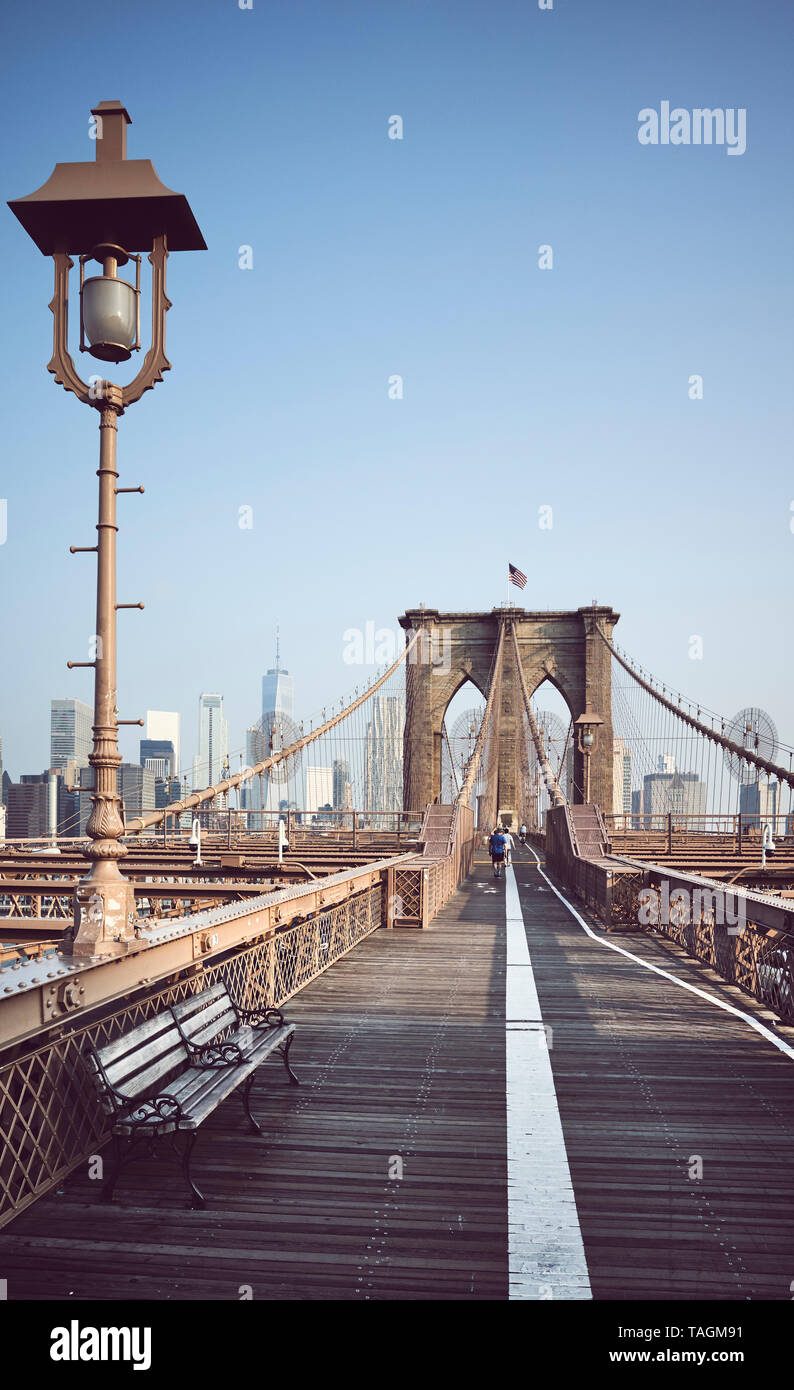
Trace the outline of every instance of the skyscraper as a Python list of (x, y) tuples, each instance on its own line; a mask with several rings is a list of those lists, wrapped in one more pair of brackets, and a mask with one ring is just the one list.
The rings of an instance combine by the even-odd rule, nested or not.
[(352, 788), (348, 763), (344, 760), (336, 759), (333, 763), (333, 809), (337, 811), (350, 811), (353, 807)]
[(63, 772), (68, 762), (72, 761), (78, 766), (87, 766), (92, 743), (93, 709), (78, 699), (52, 699), (51, 703), (50, 754), (50, 767)]
[(119, 793), (124, 803), (126, 814), (155, 810), (155, 775), (153, 771), (136, 764), (122, 763), (118, 769), (117, 784)]
[(319, 765), (308, 765), (306, 769), (306, 786), (305, 811), (314, 813), (326, 807), (333, 809), (334, 779), (332, 767)]
[[(260, 721), (246, 731), (246, 762), (252, 766), (287, 746), (299, 736), (293, 719), (294, 699), (293, 679), (280, 664), (280, 635), (277, 627), (275, 663), (262, 678), (262, 709)], [(285, 769), (272, 775), (266, 773), (247, 784), (244, 803), (249, 809), (279, 811), (282, 799), (295, 800), (302, 806), (304, 802), (303, 780), (299, 760), (290, 761), (288, 776)]]
[(759, 827), (768, 820), (775, 826), (775, 819), (778, 813), (779, 797), (779, 784), (759, 774), (756, 781), (740, 786), (739, 808), (745, 827), (751, 825)]
[(173, 742), (167, 739), (155, 739), (147, 738), (140, 741), (140, 763), (144, 768), (148, 768), (154, 772), (156, 778), (172, 778), (177, 775), (176, 758)]
[(628, 825), (632, 807), (631, 795), (632, 791), (632, 754), (621, 737), (613, 737), (613, 813), (618, 816), (626, 816), (625, 820), (619, 821), (618, 825), (625, 829)]
[(293, 679), (285, 669), (280, 667), (280, 646), (279, 629), (276, 631), (276, 657), (274, 667), (268, 670), (262, 680), (262, 717), (266, 718), (269, 714), (282, 713), (293, 719), (293, 704), (294, 698)]
[(221, 780), (222, 772), (228, 761), (228, 723), (223, 714), (223, 695), (202, 693), (199, 703), (199, 751), (193, 765), (193, 778), (194, 788), (201, 789), (213, 785)]
[(146, 710), (145, 740), (169, 741), (173, 744), (174, 756), (172, 775), (177, 776), (181, 770), (181, 714), (174, 712)]
[[(365, 810), (369, 812), (402, 810), (403, 780), (403, 749), (404, 703), (402, 696), (374, 696), (371, 701), (371, 718), (367, 727), (365, 751), (364, 786)], [(393, 824), (392, 818), (384, 818), (381, 825), (385, 828)]]
[(644, 776), (643, 799), (643, 829), (664, 829), (668, 812), (675, 817), (674, 824), (687, 824), (686, 820), (677, 819), (697, 816), (704, 817), (706, 809), (706, 785), (698, 779), (697, 773), (676, 771), (673, 756), (663, 754), (658, 760), (659, 772)]

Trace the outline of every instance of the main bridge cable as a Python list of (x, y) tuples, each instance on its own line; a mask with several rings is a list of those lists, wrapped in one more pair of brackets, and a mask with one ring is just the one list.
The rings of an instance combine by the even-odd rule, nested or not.
[(739, 758), (794, 788), (794, 770), (788, 770), (735, 743), (675, 705), (639, 675), (617, 650), (596, 621), (596, 630), (613, 656), (635, 681), (663, 707), (683, 722), (706, 738)]
[(125, 834), (137, 834), (161, 822), (166, 816), (179, 814), (217, 797), (267, 771), (281, 762), (296, 754), (323, 736), (363, 705), (394, 673), (408, 657), (422, 634), (422, 629), (418, 629), (394, 662), (364, 693), (317, 728), (282, 750), (254, 765), (212, 786), (197, 792), (158, 810), (140, 815), (127, 822), (125, 828)]
[(548, 791), (554, 806), (566, 805), (566, 800), (546, 754), (533, 712), (520, 659), (517, 636), (514, 625), (511, 629), (513, 639), (516, 664), (527, 718), (538, 762)]

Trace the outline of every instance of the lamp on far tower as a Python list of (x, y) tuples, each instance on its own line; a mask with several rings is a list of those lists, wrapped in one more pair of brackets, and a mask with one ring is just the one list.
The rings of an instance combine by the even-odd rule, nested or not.
[(584, 801), (589, 804), (590, 798), (590, 758), (597, 745), (599, 728), (604, 722), (600, 716), (588, 708), (574, 722), (578, 734), (577, 743), (579, 751), (583, 754), (585, 766), (585, 776)]

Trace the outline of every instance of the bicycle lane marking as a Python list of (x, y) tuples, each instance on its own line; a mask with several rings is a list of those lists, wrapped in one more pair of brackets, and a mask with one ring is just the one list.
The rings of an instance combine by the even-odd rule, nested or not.
[(515, 873), (512, 864), (505, 872), (506, 952), (506, 1070), (509, 1299), (543, 1300), (559, 1297), (569, 1300), (593, 1298), (542, 1017), (529, 952)]

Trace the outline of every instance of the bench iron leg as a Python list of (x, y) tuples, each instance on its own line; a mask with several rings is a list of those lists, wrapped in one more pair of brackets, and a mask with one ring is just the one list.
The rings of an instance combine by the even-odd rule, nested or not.
[(252, 1113), (250, 1105), (250, 1094), (257, 1073), (254, 1070), (250, 1075), (243, 1089), (242, 1097), (244, 1110), (245, 1110), (253, 1129), (257, 1133), (262, 1134), (262, 1130), (260, 1125)]
[(191, 1209), (205, 1209), (206, 1205), (203, 1195), (192, 1178), (190, 1168), (192, 1151), (198, 1136), (196, 1129), (188, 1132), (182, 1162), (183, 1171), (186, 1182), (191, 1193)]
[(123, 1164), (122, 1143), (119, 1136), (113, 1135), (113, 1157), (111, 1171), (103, 1186), (102, 1196), (105, 1202), (112, 1202), (115, 1188)]
[(288, 1038), (283, 1046), (278, 1049), (281, 1053), (283, 1057), (285, 1066), (291, 1082), (296, 1085), (300, 1085), (299, 1079), (292, 1069), (289, 1060), (289, 1052), (295, 1035), (291, 1034)]

